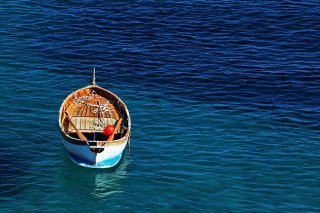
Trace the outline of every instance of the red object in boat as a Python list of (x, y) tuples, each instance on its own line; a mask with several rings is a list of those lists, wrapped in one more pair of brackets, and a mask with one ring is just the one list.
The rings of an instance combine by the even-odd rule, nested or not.
[(109, 124), (109, 125), (106, 126), (103, 132), (103, 134), (109, 137), (110, 136), (113, 134), (115, 128), (114, 127), (114, 126)]

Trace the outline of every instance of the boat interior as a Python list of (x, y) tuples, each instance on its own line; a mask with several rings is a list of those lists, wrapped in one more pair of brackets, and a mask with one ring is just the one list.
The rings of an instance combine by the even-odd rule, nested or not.
[[(128, 116), (126, 113), (126, 109), (123, 103), (115, 96), (102, 88), (95, 86), (89, 86), (73, 93), (67, 98), (60, 114), (62, 123), (62, 128), (64, 132), (73, 138), (79, 139), (77, 132), (78, 129), (89, 141), (105, 141), (109, 139), (109, 137), (104, 135), (103, 131), (106, 126), (110, 124), (114, 125), (116, 131), (112, 137), (115, 140), (122, 138), (128, 130)], [(68, 120), (65, 112), (69, 113), (72, 122)], [(119, 125), (119, 129), (115, 127)]]

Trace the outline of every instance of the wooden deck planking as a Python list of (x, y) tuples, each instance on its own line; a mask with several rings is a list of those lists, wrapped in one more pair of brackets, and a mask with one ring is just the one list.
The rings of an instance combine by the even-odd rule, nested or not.
[(90, 117), (91, 112), (93, 109), (93, 107), (88, 106), (86, 113), (85, 117), (86, 115), (86, 117)]
[[(66, 109), (72, 117), (73, 122), (79, 130), (86, 132), (90, 132), (97, 131), (102, 132), (104, 128), (99, 121), (97, 113), (92, 113), (97, 109), (95, 107), (71, 101), (70, 102)], [(101, 105), (107, 104), (108, 108), (102, 116), (106, 125), (111, 124), (115, 124), (116, 120), (119, 120), (119, 115), (117, 110), (115, 106), (111, 102), (97, 94), (93, 99), (86, 101), (87, 103), (96, 105), (99, 101)], [(78, 97), (91, 95), (91, 91), (87, 90), (75, 95)], [(75, 133), (75, 129), (69, 124), (68, 130)]]
[(83, 108), (82, 115), (80, 116), (85, 117), (88, 110), (89, 106), (84, 106)]
[(66, 110), (66, 112), (67, 110), (69, 114), (72, 115), (73, 115), (74, 110), (76, 106), (75, 105), (75, 104), (71, 102), (68, 106)]
[(74, 108), (73, 116), (78, 116), (79, 114), (79, 112), (81, 109), (80, 105), (76, 105), (75, 110)]

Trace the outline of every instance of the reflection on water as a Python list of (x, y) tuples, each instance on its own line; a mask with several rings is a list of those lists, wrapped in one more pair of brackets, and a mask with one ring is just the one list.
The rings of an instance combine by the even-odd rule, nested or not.
[(103, 198), (116, 193), (122, 193), (123, 191), (120, 182), (123, 178), (124, 179), (127, 173), (126, 169), (130, 161), (127, 156), (128, 155), (124, 154), (125, 155), (119, 164), (119, 166), (112, 171), (110, 172), (104, 172), (103, 170), (95, 175), (95, 179), (94, 184), (95, 182), (94, 190), (91, 194), (97, 198)]
[[(126, 190), (122, 186), (122, 180), (126, 179), (127, 173), (127, 168), (131, 161), (126, 148), (119, 163), (116, 167), (109, 169), (95, 169), (83, 167), (75, 164), (71, 161), (65, 153), (61, 152), (61, 157), (64, 161), (61, 165), (61, 172), (58, 178), (59, 178), (57, 182), (66, 194), (68, 194), (68, 198), (72, 200), (69, 202), (74, 202), (73, 200), (80, 200), (84, 199), (88, 201), (96, 202), (102, 198), (110, 198), (110, 195), (114, 196), (113, 195), (121, 193)], [(85, 195), (91, 195), (89, 196), (83, 196)]]

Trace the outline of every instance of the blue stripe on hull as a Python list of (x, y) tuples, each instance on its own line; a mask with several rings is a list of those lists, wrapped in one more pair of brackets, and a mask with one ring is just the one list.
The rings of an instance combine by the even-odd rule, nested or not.
[(79, 157), (76, 156), (69, 152), (69, 156), (72, 161), (77, 164), (81, 166), (92, 168), (110, 168), (115, 166), (120, 160), (122, 156), (122, 153), (121, 153), (118, 155), (111, 158), (106, 159), (98, 163), (89, 162), (79, 158)]

